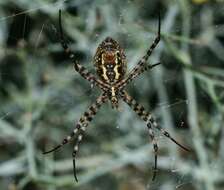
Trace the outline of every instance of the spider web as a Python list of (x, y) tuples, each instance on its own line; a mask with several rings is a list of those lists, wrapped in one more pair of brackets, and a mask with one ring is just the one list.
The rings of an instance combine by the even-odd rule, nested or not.
[[(58, 7), (58, 9), (61, 7), (63, 2), (66, 2), (64, 1), (59, 1), (61, 2), (51, 3), (52, 4), (47, 3), (43, 5), (39, 6), (35, 8), (30, 8), (30, 9), (6, 16), (0, 18), (0, 22), (2, 23), (6, 23), (9, 21), (13, 20), (13, 19), (22, 15), (28, 15), (38, 11), (40, 10), (45, 11), (52, 7)], [(43, 23), (40, 28), (38, 32), (34, 35), (35, 40), (34, 43), (34, 54), (37, 50), (38, 52), (38, 48), (40, 41), (41, 36), (42, 38), (43, 32), (49, 23)], [(121, 13), (120, 18), (118, 22), (118, 25), (121, 29), (122, 33), (127, 34), (127, 38), (130, 38), (130, 42), (134, 34), (129, 34), (128, 31), (122, 23), (122, 20), (125, 14), (127, 14), (127, 10), (124, 9), (122, 15)], [(173, 103), (163, 103), (157, 104), (158, 111), (161, 107), (162, 107), (166, 109), (172, 109), (170, 108), (179, 104), (185, 103), (185, 100), (179, 100)], [(9, 111), (7, 112), (1, 116), (1, 120), (3, 120), (7, 118), (8, 117), (13, 117), (14, 111)], [(141, 50), (138, 55), (134, 55), (137, 57), (130, 60), (133, 60), (133, 62), (129, 64), (133, 66), (136, 63), (139, 58), (139, 56), (142, 52)], [(25, 16), (23, 26), (23, 34), (22, 39), (24, 38), (26, 25), (27, 23), (27, 17)], [(29, 60), (29, 64), (34, 64), (35, 60), (31, 57)], [(1, 33), (2, 39), (4, 39), (4, 33), (6, 34), (6, 32)], [(7, 130), (9, 130), (9, 128), (3, 128), (6, 132), (7, 135)], [(1, 73), (1, 75), (8, 75), (8, 73)], [(141, 36), (146, 37), (146, 33)], [(138, 87), (138, 83), (134, 86)], [(12, 36), (10, 37), (14, 38), (16, 37)], [(122, 115), (122, 113), (120, 117), (124, 117)], [(126, 110), (127, 112), (131, 110)], [(122, 124), (120, 125), (124, 125), (126, 124)]]
[[(70, 156), (72, 148), (67, 147), (57, 154), (56, 159), (48, 158), (54, 166), (50, 166), (44, 162), (40, 152), (46, 146), (52, 146), (69, 134), (74, 123), (99, 94), (96, 88), (92, 88), (78, 74), (74, 72), (72, 66), (61, 52), (54, 30), (57, 26), (58, 9), (63, 9), (63, 24), (67, 38), (81, 63), (93, 72), (92, 57), (98, 44), (107, 36), (111, 36), (120, 42), (126, 53), (129, 71), (135, 66), (153, 40), (156, 34), (158, 18), (156, 11), (160, 5), (153, 1), (151, 9), (145, 1), (115, 1), (110, 4), (105, 1), (73, 1), (65, 0), (51, 3), (44, 1), (30, 3), (20, 0), (18, 4), (6, 5), (2, 3), (7, 9), (0, 17), (0, 38), (1, 50), (0, 79), (1, 89), (4, 93), (1, 97), (0, 119), (1, 143), (5, 157), (0, 165), (0, 179), (3, 190), (14, 185), (22, 188), (28, 185), (35, 186), (24, 173), (28, 172), (39, 184), (46, 183), (49, 188), (51, 179), (55, 189), (60, 189), (60, 183), (66, 186), (73, 187), (73, 177), (71, 173), (72, 168)], [(115, 183), (112, 173), (118, 178), (117, 182), (120, 189), (132, 186), (138, 189), (185, 189), (191, 187), (195, 189), (201, 189), (192, 180), (194, 169), (187, 154), (178, 149), (175, 145), (159, 133), (156, 133), (160, 151), (158, 158), (158, 174), (155, 182), (150, 181), (154, 159), (152, 144), (147, 141), (149, 140), (145, 124), (132, 111), (129, 107), (121, 102), (120, 111), (116, 112), (110, 108), (110, 104), (102, 108), (89, 128), (78, 159), (79, 169), (83, 171), (80, 185), (88, 189), (110, 189), (110, 183)], [(172, 50), (169, 43), (163, 39), (150, 58), (149, 64), (160, 62), (163, 64), (142, 75), (131, 84), (127, 88), (131, 95), (158, 119), (158, 123), (184, 144), (190, 143), (188, 130), (190, 126), (187, 115), (187, 110), (190, 96), (185, 94), (183, 85), (182, 66), (175, 62), (178, 57)], [(176, 1), (171, 5), (161, 5), (166, 7), (162, 12), (162, 32), (164, 36), (177, 41), (182, 30), (178, 16), (181, 10)], [(216, 37), (215, 45), (208, 45), (208, 49), (214, 53), (218, 60), (222, 60), (222, 45)], [(22, 26), (21, 36), (8, 36), (11, 22)], [(180, 44), (197, 44), (198, 42), (190, 39), (180, 38)], [(204, 100), (209, 99), (207, 93), (202, 93), (205, 88), (202, 84), (199, 93), (200, 98)], [(19, 144), (27, 156), (21, 156), (20, 147), (16, 146), (14, 152), (9, 151), (15, 144)], [(35, 160), (41, 161), (41, 167), (50, 171), (41, 173)], [(14, 39), (18, 43), (11, 46), (6, 43), (9, 38)], [(1, 66), (5, 64), (12, 64), (15, 69), (11, 69), (8, 65), (3, 70)], [(214, 69), (212, 76), (223, 76), (219, 73)], [(38, 13), (42, 13), (40, 22), (37, 18)], [(40, 178), (41, 174), (48, 175), (46, 179)], [(218, 91), (213, 92), (211, 86), (211, 94), (215, 96)], [(206, 188), (214, 186), (206, 182)], [(58, 173), (59, 178), (54, 178), (54, 173)], [(90, 157), (92, 150), (97, 152)], [(20, 11), (12, 13), (13, 8)], [(53, 135), (46, 136), (48, 131)], [(22, 176), (15, 180), (16, 175)], [(17, 82), (21, 79), (25, 83)], [(155, 13), (149, 16), (148, 12)], [(220, 129), (217, 123), (216, 130)], [(93, 180), (96, 184), (90, 185)], [(18, 18), (23, 17), (22, 22)], [(183, 55), (184, 59), (189, 59)], [(18, 8), (17, 5), (24, 8)]]
[[(4, 16), (1, 17), (0, 20), (1, 25), (6, 26), (8, 22), (12, 22), (15, 19), (19, 17), (24, 16), (23, 23), (22, 36), (20, 37), (21, 41), (17, 44), (22, 48), (26, 48), (23, 39), (25, 39), (26, 32), (26, 28), (29, 21), (28, 22), (27, 16), (34, 14), (38, 11), (46, 12), (53, 7), (57, 10), (63, 6), (61, 5), (67, 1), (59, 1), (55, 3), (43, 3), (43, 5), (38, 5), (37, 7), (26, 9), (28, 10), (21, 11)], [(38, 54), (39, 49), (41, 44), (40, 44), (43, 37), (43, 31), (52, 29), (50, 26), (49, 21), (44, 21), (36, 32), (33, 36), (36, 40), (33, 40), (33, 47), (34, 49), (33, 54)], [(124, 9), (119, 17), (118, 24), (117, 21), (113, 21), (115, 26), (117, 26), (121, 32), (121, 34), (126, 36), (128, 40), (132, 40), (134, 34), (128, 32), (128, 30), (122, 20), (125, 19), (122, 17), (128, 17), (124, 14), (128, 14), (128, 10)], [(166, 102), (157, 104), (155, 110), (159, 110), (162, 108), (166, 109), (170, 109), (175, 106), (186, 103), (185, 100), (178, 100), (173, 103)], [(1, 171), (6, 171), (7, 175), (11, 175), (16, 167), (19, 170), (23, 170), (19, 167), (21, 163), (18, 162), (18, 167), (12, 159), (12, 166), (9, 161), (9, 163), (4, 163), (6, 164), (1, 167), (5, 169)], [(1, 114), (1, 119), (2, 121), (10, 119), (17, 116), (17, 113), (21, 112), (14, 110), (6, 111), (9, 109), (7, 106), (4, 114), (4, 108)], [(4, 135), (14, 136), (17, 131), (16, 127), (6, 127), (8, 123), (3, 123), (1, 129)], [(129, 70), (136, 64), (142, 54), (143, 50), (139, 50), (135, 55), (131, 52), (129, 62), (130, 62), (129, 66)], [(119, 113), (119, 117), (117, 123), (121, 123), (116, 126), (122, 126), (122, 128), (126, 126), (126, 121), (128, 120), (121, 121), (125, 114), (123, 114)], [(28, 60), (29, 61), (28, 65), (33, 65), (37, 64), (39, 68), (43, 67), (34, 59), (36, 58), (30, 56)], [(3, 39), (6, 39), (7, 30), (5, 29), (1, 31), (1, 44), (4, 44)], [(13, 77), (13, 74), (6, 73), (1, 71), (1, 75), (4, 81), (4, 75), (10, 75), (7, 77)], [(139, 38), (149, 38), (145, 31)], [(15, 36), (7, 36), (15, 40), (20, 40)], [(80, 109), (84, 109), (79, 107), (75, 109), (76, 112), (80, 112)], [(63, 83), (64, 76), (56, 76), (62, 79), (61, 83)], [(138, 89), (138, 81), (133, 85)], [(100, 34), (96, 33), (96, 37), (101, 38)], [(156, 187), (160, 186), (160, 183), (156, 182)], [(130, 109), (126, 109), (125, 113), (130, 112)], [(140, 48), (143, 49), (147, 48), (147, 45)], [(36, 165), (32, 165), (34, 171), (35, 169)], [(104, 9), (108, 9), (107, 5), (105, 5)], [(134, 27), (140, 27), (137, 23)], [(144, 95), (142, 91), (139, 96)], [(71, 99), (69, 99), (68, 104), (71, 103)], [(59, 101), (56, 97), (56, 104)], [(18, 92), (14, 88), (13, 92)], [(182, 180), (179, 180), (178, 183), (179, 185)], [(152, 34), (150, 38), (154, 38)], [(126, 114), (128, 118), (130, 114)], [(140, 125), (140, 121), (136, 124)], [(120, 31), (115, 31), (116, 34)], [(156, 61), (156, 58), (151, 59)], [(73, 117), (73, 119), (79, 119), (74, 117)], [(31, 77), (32, 74), (27, 76)], [(90, 92), (91, 96), (93, 92)], [(41, 96), (37, 95), (37, 98)], [(54, 104), (54, 101), (50, 104)], [(86, 22), (89, 23), (88, 19)], [(112, 33), (108, 35), (113, 35)], [(63, 102), (61, 104), (63, 107)], [(76, 104), (74, 102), (71, 104)], [(86, 107), (85, 105), (81, 107)], [(72, 95), (70, 98), (73, 98)], [(1, 174), (4, 176), (4, 173)], [(135, 39), (136, 41), (139, 39)], [(112, 119), (116, 119), (115, 117)], [(85, 88), (84, 93), (85, 95)], [(95, 95), (92, 96), (95, 97)]]

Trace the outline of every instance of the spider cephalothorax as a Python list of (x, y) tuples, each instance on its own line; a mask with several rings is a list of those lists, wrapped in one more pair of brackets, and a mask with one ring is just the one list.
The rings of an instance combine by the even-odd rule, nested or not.
[(83, 135), (88, 125), (92, 120), (95, 115), (102, 105), (109, 100), (111, 101), (113, 107), (118, 108), (118, 100), (120, 99), (129, 105), (134, 112), (145, 122), (148, 129), (149, 135), (152, 141), (154, 150), (155, 160), (153, 179), (155, 178), (157, 170), (157, 156), (158, 150), (157, 139), (155, 138), (154, 131), (156, 129), (160, 131), (164, 136), (168, 138), (179, 146), (184, 150), (189, 151), (189, 149), (182, 145), (178, 142), (164, 129), (160, 126), (158, 124), (151, 113), (146, 111), (144, 107), (141, 105), (124, 90), (127, 84), (128, 84), (134, 79), (147, 70), (153, 68), (160, 63), (152, 64), (147, 64), (147, 60), (160, 40), (160, 15), (159, 18), (159, 22), (158, 33), (152, 44), (148, 49), (146, 53), (133, 69), (126, 75), (126, 61), (123, 49), (119, 45), (116, 41), (109, 37), (106, 38), (99, 46), (94, 57), (94, 63), (99, 79), (89, 72), (85, 67), (78, 63), (73, 52), (69, 48), (64, 38), (61, 23), (61, 11), (59, 11), (59, 38), (62, 46), (65, 52), (71, 59), (73, 61), (75, 70), (84, 78), (89, 81), (93, 85), (99, 87), (102, 91), (102, 93), (90, 107), (84, 113), (76, 124), (74, 129), (70, 135), (65, 138), (59, 145), (52, 149), (43, 153), (46, 154), (54, 151), (71, 141), (72, 137), (76, 137), (76, 141), (72, 155), (73, 157), (74, 176), (77, 182), (78, 181), (76, 175), (75, 158), (78, 151), (79, 144), (82, 140)]

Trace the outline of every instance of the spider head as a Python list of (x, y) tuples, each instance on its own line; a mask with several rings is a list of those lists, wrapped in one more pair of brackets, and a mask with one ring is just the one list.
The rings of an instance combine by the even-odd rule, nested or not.
[(107, 37), (99, 46), (94, 57), (94, 64), (96, 68), (98, 74), (101, 80), (108, 83), (115, 83), (123, 78), (125, 74), (126, 70), (126, 62), (124, 52), (122, 48), (120, 46), (116, 41), (109, 37)]

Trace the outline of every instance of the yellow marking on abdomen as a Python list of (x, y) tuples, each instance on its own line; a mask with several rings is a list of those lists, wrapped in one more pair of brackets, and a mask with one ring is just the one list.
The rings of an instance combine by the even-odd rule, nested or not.
[(116, 57), (115, 64), (115, 66), (113, 70), (114, 70), (115, 74), (115, 79), (118, 80), (120, 76), (120, 73), (118, 71), (118, 57)]
[(107, 81), (109, 80), (108, 75), (107, 77), (106, 71), (107, 71), (104, 65), (103, 53), (102, 55), (102, 66), (101, 67), (103, 71), (102, 77)]
[(114, 70), (115, 74), (115, 79), (118, 80), (120, 76), (120, 73), (118, 71), (118, 65), (116, 65), (113, 70)]

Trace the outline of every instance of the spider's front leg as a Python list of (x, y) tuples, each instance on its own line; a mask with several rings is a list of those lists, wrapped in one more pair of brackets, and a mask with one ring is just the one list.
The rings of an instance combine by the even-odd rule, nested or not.
[(184, 146), (178, 142), (165, 130), (159, 126), (153, 117), (150, 113), (146, 111), (144, 107), (136, 102), (127, 92), (123, 91), (121, 93), (121, 97), (125, 103), (126, 102), (133, 110), (133, 111), (137, 113), (140, 118), (146, 122), (150, 137), (151, 137), (153, 145), (155, 156), (155, 161), (153, 178), (152, 179), (154, 180), (156, 175), (157, 169), (157, 156), (158, 148), (156, 140), (152, 128), (153, 127), (159, 130), (162, 134), (168, 138), (180, 147), (186, 151), (190, 151), (190, 149)]
[(160, 13), (159, 13), (158, 30), (157, 35), (153, 42), (149, 48), (146, 52), (146, 53), (137, 64), (130, 72), (127, 77), (123, 80), (120, 81), (116, 86), (121, 89), (122, 89), (135, 78), (145, 71), (146, 70), (150, 69), (161, 63), (158, 63), (151, 65), (146, 66), (148, 59), (152, 53), (154, 49), (155, 49), (159, 42), (161, 37), (161, 20)]
[(116, 88), (119, 89), (124, 89), (125, 87), (126, 86), (134, 79), (144, 72), (153, 68), (156, 67), (156, 66), (162, 64), (160, 63), (156, 63), (151, 65), (145, 65), (144, 67), (138, 68), (140, 69), (135, 72), (137, 73), (133, 73), (130, 78), (128, 75), (128, 77), (122, 80), (115, 85)]
[(128, 78), (131, 78), (132, 74), (133, 75), (139, 70), (144, 67), (149, 57), (152, 53), (154, 49), (155, 49), (159, 42), (161, 37), (161, 21), (160, 12), (159, 15), (158, 30), (157, 35), (153, 42), (149, 48), (146, 52), (146, 53), (142, 58), (132, 70), (129, 74)]
[(106, 102), (107, 98), (107, 97), (106, 93), (103, 93), (102, 95), (98, 97), (96, 101), (92, 104), (79, 120), (71, 134), (65, 138), (64, 139), (61, 144), (48, 151), (43, 152), (43, 154), (47, 154), (56, 150), (60, 148), (64, 145), (71, 141), (72, 138), (77, 134), (78, 134), (77, 140), (75, 144), (72, 156), (73, 156), (73, 168), (75, 180), (78, 181), (76, 174), (75, 160), (75, 156), (76, 156), (78, 150), (78, 146), (82, 139), (83, 135), (84, 131), (85, 133), (86, 128), (98, 111), (103, 104), (104, 103)]
[(74, 54), (69, 47), (65, 39), (64, 38), (62, 25), (61, 18), (61, 10), (59, 10), (59, 33), (57, 33), (58, 36), (62, 47), (64, 50), (64, 51), (72, 61), (74, 63), (74, 67), (77, 72), (84, 78), (89, 81), (92, 85), (100, 87), (103, 91), (107, 90), (109, 87), (110, 86), (104, 83), (100, 80), (98, 79), (85, 68), (85, 67), (78, 63), (79, 62), (75, 59), (75, 55)]

